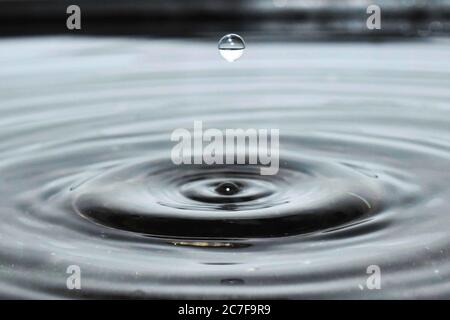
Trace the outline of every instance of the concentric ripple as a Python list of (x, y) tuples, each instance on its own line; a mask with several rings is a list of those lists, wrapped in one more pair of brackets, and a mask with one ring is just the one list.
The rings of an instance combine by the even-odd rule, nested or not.
[[(8, 298), (228, 298), (450, 298), (449, 216), (450, 142), (450, 81), (449, 42), (443, 38), (421, 43), (274, 44), (252, 43), (244, 60), (231, 65), (218, 58), (215, 43), (176, 40), (60, 38), (52, 37), (0, 41), (0, 112), (0, 210), (0, 296)], [(171, 132), (178, 128), (191, 129), (195, 120), (201, 120), (207, 128), (280, 129), (280, 169), (275, 176), (262, 176), (258, 165), (174, 165), (171, 161)], [(82, 290), (67, 290), (67, 266), (78, 265), (82, 271)], [(381, 268), (382, 284), (380, 291), (366, 288), (367, 268), (372, 264)]]
[(118, 229), (159, 236), (202, 238), (239, 238), (283, 236), (323, 230), (333, 227), (364, 217), (373, 212), (380, 204), (381, 190), (367, 177), (336, 166), (289, 160), (282, 161), (286, 164), (275, 177), (259, 175), (259, 168), (246, 165), (236, 166), (225, 165), (217, 166), (177, 166), (169, 162), (156, 161), (119, 169), (96, 178), (78, 187), (75, 192), (75, 209), (85, 217), (103, 225)]

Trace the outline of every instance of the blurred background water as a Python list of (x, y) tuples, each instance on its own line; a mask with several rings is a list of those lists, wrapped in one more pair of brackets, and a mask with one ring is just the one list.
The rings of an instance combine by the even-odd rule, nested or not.
[[(0, 4), (1, 34), (7, 35), (67, 33), (64, 22), (66, 9), (70, 4), (77, 4), (82, 8), (83, 18), (83, 28), (77, 33), (88, 34), (108, 34), (166, 36), (205, 36), (220, 37), (224, 31), (229, 30), (265, 40), (308, 39), (314, 40), (321, 39), (376, 38), (381, 36), (388, 37), (411, 37), (448, 34), (450, 27), (450, 0), (380, 0), (375, 2), (368, 0), (213, 0), (206, 1), (200, 0), (136, 0), (132, 1), (122, 0), (99, 1), (80, 0), (75, 3), (64, 0), (23, 0), (17, 1), (1, 0)], [(373, 31), (367, 29), (365, 22), (367, 18), (366, 9), (370, 4), (377, 4), (382, 8), (383, 26), (382, 30)]]

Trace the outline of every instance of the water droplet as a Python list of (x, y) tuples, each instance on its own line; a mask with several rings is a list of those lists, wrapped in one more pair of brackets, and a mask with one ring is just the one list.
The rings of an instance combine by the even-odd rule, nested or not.
[(216, 187), (215, 191), (220, 194), (222, 195), (226, 195), (228, 196), (233, 195), (239, 192), (240, 191), (240, 187), (236, 184), (232, 182), (223, 182)]
[(229, 62), (233, 62), (241, 57), (244, 51), (245, 47), (245, 43), (243, 39), (239, 35), (235, 34), (228, 34), (223, 37), (219, 40), (218, 47), (221, 56)]

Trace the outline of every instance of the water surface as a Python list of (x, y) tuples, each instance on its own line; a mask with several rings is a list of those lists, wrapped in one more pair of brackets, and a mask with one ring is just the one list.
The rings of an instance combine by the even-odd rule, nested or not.
[[(248, 43), (244, 57), (231, 65), (218, 56), (217, 42), (112, 38), (40, 37), (0, 40), (0, 296), (4, 298), (362, 298), (450, 298), (449, 244), (450, 114), (450, 42), (446, 39), (401, 43)], [(258, 166), (174, 166), (170, 159), (170, 133), (177, 128), (192, 129), (194, 120), (201, 120), (207, 128), (280, 128), (280, 170), (276, 176), (260, 176)], [(82, 290), (66, 289), (67, 266), (79, 265), (82, 272)], [(380, 290), (368, 290), (366, 269), (371, 265), (379, 265), (383, 282)], [(223, 182), (236, 184), (238, 190), (224, 195)]]

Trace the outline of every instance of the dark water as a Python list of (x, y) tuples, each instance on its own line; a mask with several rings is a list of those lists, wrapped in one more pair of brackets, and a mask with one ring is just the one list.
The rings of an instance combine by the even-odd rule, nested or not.
[[(423, 42), (371, 44), (359, 43), (271, 43), (249, 43), (243, 58), (230, 65), (219, 56), (215, 42), (50, 37), (1, 40), (0, 46), (0, 296), (4, 298), (147, 298), (154, 297), (205, 298), (450, 298), (450, 213), (449, 200), (450, 158), (450, 80), (449, 39), (436, 39)], [(276, 176), (260, 176), (258, 166), (174, 166), (170, 159), (170, 133), (177, 128), (192, 128), (194, 120), (200, 120), (209, 128), (280, 128), (280, 170)], [(67, 266), (78, 265), (82, 273), (82, 290), (66, 289)], [(381, 270), (381, 290), (368, 290), (366, 267), (377, 264)]]

